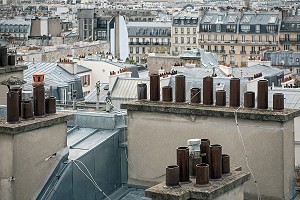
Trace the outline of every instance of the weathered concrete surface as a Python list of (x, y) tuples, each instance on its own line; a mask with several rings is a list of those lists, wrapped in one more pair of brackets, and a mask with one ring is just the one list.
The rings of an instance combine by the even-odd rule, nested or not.
[(6, 117), (4, 117), (0, 118), (0, 133), (7, 134), (17, 134), (29, 131), (46, 127), (62, 123), (67, 121), (73, 118), (75, 116), (71, 114), (61, 113), (55, 113), (57, 114), (50, 115), (46, 117), (42, 118), (36, 118), (32, 120), (22, 121), (19, 123), (12, 124), (6, 123)]
[(61, 152), (64, 151), (67, 146), (67, 120), (73, 115), (60, 113), (59, 114), (51, 115), (44, 118), (37, 118), (34, 120), (23, 121), (18, 124), (5, 124), (5, 118), (1, 118), (0, 123), (0, 200), (12, 200), (17, 199), (28, 200), (33, 198), (33, 196), (45, 181), (56, 165), (60, 157)]
[[(234, 118), (237, 108), (225, 107), (219, 107), (207, 106), (200, 104), (176, 103), (161, 102), (139, 101), (133, 101), (127, 102), (122, 104), (120, 108), (134, 111), (153, 112), (166, 113), (185, 114), (199, 116), (204, 116), (223, 117)], [(244, 109), (242, 108), (237, 111), (237, 117), (240, 119), (261, 120), (266, 121), (280, 121), (282, 122), (290, 120), (300, 115), (300, 110), (292, 109), (286, 109), (282, 112), (278, 112), (271, 110)]]
[[(250, 180), (251, 176), (250, 173), (247, 173), (239, 171), (232, 171), (230, 176), (223, 176), (221, 180), (210, 180), (209, 184), (205, 186), (197, 187), (195, 185), (195, 179), (191, 179), (193, 183), (186, 184), (182, 184), (180, 188), (175, 188), (171, 189), (169, 188), (165, 188), (165, 182), (161, 183), (146, 190), (145, 191), (145, 196), (153, 199), (154, 200), (186, 200), (191, 199), (200, 200), (210, 200), (218, 198), (223, 199), (231, 200), (232, 196), (228, 193), (233, 192), (236, 194), (236, 191), (233, 191), (234, 189), (242, 186), (246, 181)], [(237, 190), (240, 192), (243, 194), (243, 190)], [(239, 199), (243, 200), (243, 197)]]
[[(143, 184), (152, 186), (163, 181), (165, 172), (165, 166), (176, 163), (176, 147), (186, 145), (187, 140), (193, 138), (209, 138), (212, 144), (221, 144), (223, 147), (223, 152), (230, 155), (232, 165), (242, 165), (243, 171), (248, 171), (243, 145), (245, 145), (249, 165), (256, 179), (260, 194), (266, 199), (290, 199), (294, 189), (294, 182), (295, 178), (294, 167), (295, 152), (294, 143), (294, 117), (299, 115), (299, 110), (286, 110), (283, 112), (275, 112), (268, 110), (264, 111), (240, 109), (238, 111), (238, 122), (240, 133), (243, 139), (243, 143), (241, 142), (234, 116), (235, 108), (219, 108), (206, 106), (172, 103), (169, 104), (160, 102), (153, 103), (145, 102), (132, 102), (122, 105), (122, 108), (128, 108), (128, 156), (129, 166), (128, 175), (130, 184)], [(256, 187), (253, 181), (245, 182), (245, 192), (254, 196), (257, 195)]]

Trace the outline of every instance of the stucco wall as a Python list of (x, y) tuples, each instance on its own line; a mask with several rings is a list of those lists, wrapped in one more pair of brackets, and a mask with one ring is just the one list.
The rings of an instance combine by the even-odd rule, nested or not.
[[(37, 129), (13, 135), (0, 133), (0, 157), (1, 161), (0, 168), (0, 176), (7, 179), (1, 179), (0, 186), (0, 200), (6, 200), (19, 199), (26, 200), (32, 199), (33, 196), (42, 185), (49, 175), (55, 166), (55, 163), (61, 158), (57, 155), (54, 154), (65, 148), (67, 144), (66, 138), (67, 130), (66, 122), (51, 126)], [(7, 177), (15, 177), (15, 181), (8, 181)], [(50, 158), (51, 155), (55, 155), (54, 156)]]
[[(143, 184), (152, 185), (156, 183), (164, 181), (165, 165), (176, 164), (176, 147), (186, 145), (187, 140), (193, 138), (209, 138), (212, 144), (222, 144), (224, 153), (231, 155), (231, 165), (242, 166), (243, 171), (248, 171), (246, 165), (244, 152), (242, 143), (240, 141), (236, 124), (234, 118), (210, 117), (189, 115), (156, 113), (152, 113), (136, 111), (128, 111), (129, 120), (128, 131), (128, 139), (129, 183), (134, 184)], [(294, 172), (294, 145), (292, 145), (294, 140), (294, 124), (293, 120), (286, 122), (278, 122), (250, 120), (238, 120), (241, 132), (247, 152), (249, 165), (255, 176), (258, 184), (258, 188), (261, 195), (270, 197), (270, 199), (279, 199), (284, 198), (289, 199), (295, 175)], [(256, 195), (256, 188), (252, 179), (245, 186), (245, 192)]]
[(165, 57), (153, 56), (149, 56), (147, 60), (147, 67), (150, 73), (158, 73), (158, 70), (162, 68), (161, 67), (167, 71), (171, 71), (170, 70), (175, 63), (179, 63), (184, 62), (178, 57), (170, 57), (172, 56)]

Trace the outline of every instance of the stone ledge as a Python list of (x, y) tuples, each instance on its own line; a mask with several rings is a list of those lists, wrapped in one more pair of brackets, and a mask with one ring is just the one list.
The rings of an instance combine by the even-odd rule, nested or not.
[(14, 65), (16, 66), (12, 66), (0, 67), (0, 74), (10, 73), (14, 72), (23, 71), (27, 69), (28, 67), (24, 65)]
[[(154, 112), (165, 113), (184, 114), (202, 116), (222, 117), (233, 118), (235, 117), (235, 112), (237, 108), (228, 107), (224, 107), (208, 106), (201, 104), (178, 103), (172, 102), (161, 102), (139, 101), (135, 100), (135, 101), (126, 102), (121, 104), (121, 108), (130, 111)], [(251, 109), (240, 108), (237, 112), (238, 119), (260, 120), (265, 121), (276, 121), (283, 122), (291, 120), (300, 115), (300, 110), (292, 109), (286, 109), (282, 111), (274, 111), (270, 109), (265, 110)]]
[(231, 171), (231, 175), (227, 176), (223, 176), (222, 180), (210, 180), (210, 184), (208, 186), (194, 187), (195, 179), (192, 179), (192, 183), (186, 184), (182, 184), (180, 188), (175, 188), (171, 189), (169, 188), (165, 188), (165, 182), (161, 183), (150, 188), (145, 191), (145, 196), (151, 198), (155, 200), (157, 199), (162, 200), (180, 200), (197, 199), (201, 199), (210, 200), (215, 198), (243, 184), (251, 178), (251, 175), (248, 171), (248, 173), (240, 171)]
[(5, 117), (0, 118), (0, 133), (5, 134), (17, 134), (33, 130), (50, 126), (66, 122), (67, 121), (74, 118), (74, 115), (72, 114), (60, 113), (56, 113), (56, 114), (45, 116), (47, 117), (41, 118), (37, 118), (30, 120), (22, 120), (18, 123), (12, 124), (6, 123), (6, 117), (4, 118)]

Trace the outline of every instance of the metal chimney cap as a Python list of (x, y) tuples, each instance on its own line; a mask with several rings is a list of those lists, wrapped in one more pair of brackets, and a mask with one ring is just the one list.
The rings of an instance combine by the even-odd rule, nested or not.
[(187, 141), (187, 145), (190, 146), (200, 145), (201, 143), (201, 139), (190, 139), (188, 140)]

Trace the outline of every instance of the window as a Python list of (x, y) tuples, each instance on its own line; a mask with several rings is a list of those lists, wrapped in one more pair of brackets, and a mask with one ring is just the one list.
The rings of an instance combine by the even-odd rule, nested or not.
[(297, 37), (297, 41), (300, 41), (300, 34), (298, 34)]
[(242, 35), (242, 42), (245, 42), (245, 35)]
[(211, 36), (209, 35), (207, 35), (208, 41), (211, 41)]
[(251, 42), (254, 43), (255, 41), (255, 36), (253, 35), (250, 37), (252, 38)]
[(260, 33), (260, 25), (256, 25), (256, 33)]
[(178, 19), (176, 19), (175, 21), (174, 19), (175, 24), (178, 24)]
[(255, 47), (256, 46), (251, 46), (251, 50), (250, 54), (255, 54), (255, 50), (256, 52)]
[(204, 35), (200, 35), (200, 41), (204, 41)]
[(246, 32), (244, 33), (250, 32), (250, 25), (241, 25), (241, 32)]
[(190, 44), (190, 37), (187, 37), (187, 44)]
[(221, 46), (221, 53), (225, 53), (224, 46)]
[(139, 38), (136, 38), (136, 43), (139, 44)]
[(181, 28), (181, 34), (184, 34), (184, 28)]
[(236, 25), (227, 25), (226, 30), (226, 32), (235, 32), (236, 29)]
[(175, 52), (178, 52), (178, 47), (175, 47)]
[(217, 24), (216, 27), (216, 32), (221, 32), (221, 24)]
[(136, 47), (136, 52), (138, 55), (139, 51), (139, 47)]
[(241, 50), (243, 55), (243, 53), (246, 54), (246, 50), (245, 46), (242, 46), (242, 50)]
[(290, 49), (290, 45), (284, 45), (284, 50), (289, 50)]
[(221, 41), (224, 41), (224, 35), (221, 35)]
[(187, 34), (190, 34), (190, 28), (187, 28)]
[(178, 31), (178, 28), (175, 28), (175, 32), (177, 35)]
[(233, 41), (234, 41), (234, 35), (230, 35), (230, 40)]
[(208, 45), (208, 51), (211, 51), (211, 45)]
[(262, 42), (262, 36), (259, 36), (259, 42)]
[(81, 77), (82, 85), (84, 87), (91, 85), (90, 84), (90, 75), (85, 75)]
[(287, 41), (289, 41), (289, 37), (290, 35), (289, 34), (285, 34), (284, 36), (284, 40)]
[(133, 47), (130, 47), (130, 53), (133, 53)]
[(300, 51), (300, 45), (297, 45), (297, 51)]
[(218, 35), (214, 35), (214, 41), (217, 41), (218, 39)]
[(193, 34), (196, 34), (196, 28), (193, 28)]
[(218, 46), (214, 46), (214, 50), (217, 54), (218, 50)]
[(204, 24), (203, 23), (202, 28), (204, 32), (209, 32), (211, 29), (211, 25), (209, 24)]
[(271, 33), (275, 32), (276, 28), (276, 26), (272, 25), (267, 25), (266, 28), (267, 32)]
[(193, 44), (196, 44), (196, 37), (193, 37)]
[(266, 42), (267, 42), (271, 41), (269, 40), (269, 36), (266, 36)]
[(184, 37), (181, 37), (181, 42), (183, 45), (184, 41)]

